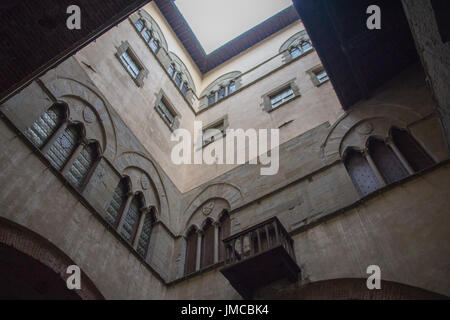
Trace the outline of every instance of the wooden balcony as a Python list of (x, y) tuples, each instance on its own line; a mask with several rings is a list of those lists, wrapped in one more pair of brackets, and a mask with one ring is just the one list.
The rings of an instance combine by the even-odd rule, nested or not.
[(275, 216), (263, 222), (229, 237), (223, 240), (226, 248), (225, 266), (221, 269), (221, 273), (228, 279), (231, 284), (241, 295), (245, 299), (250, 299), (256, 289), (275, 281), (283, 278), (287, 278), (291, 281), (297, 281), (300, 270), (296, 262), (293, 246), (293, 241), (283, 226)]

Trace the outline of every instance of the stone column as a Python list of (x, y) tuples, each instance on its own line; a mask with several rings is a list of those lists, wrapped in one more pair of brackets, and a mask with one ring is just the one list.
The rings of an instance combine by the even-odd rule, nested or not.
[(214, 263), (218, 263), (219, 261), (219, 248), (220, 244), (219, 233), (220, 224), (219, 222), (215, 222), (213, 223), (214, 229)]
[(409, 174), (414, 174), (414, 171), (402, 154), (393, 141), (391, 137), (390, 137), (386, 140), (386, 144), (391, 147), (391, 148), (400, 161), (407, 170)]
[(384, 179), (376, 166), (368, 151), (368, 149), (365, 149), (363, 153), (363, 155), (367, 160), (369, 164), (379, 181), (381, 186), (385, 186), (386, 184), (385, 180)]
[(201, 251), (202, 244), (203, 230), (197, 230), (198, 239), (197, 240), (197, 246), (196, 267), (196, 271), (200, 270), (201, 262)]

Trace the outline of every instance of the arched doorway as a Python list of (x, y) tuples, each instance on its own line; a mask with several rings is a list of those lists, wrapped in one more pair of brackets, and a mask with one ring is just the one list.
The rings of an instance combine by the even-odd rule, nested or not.
[(68, 290), (66, 283), (68, 266), (76, 264), (65, 254), (61, 250), (39, 235), (8, 220), (0, 218), (0, 300), (9, 299), (54, 299), (69, 300), (92, 299), (104, 299), (103, 295), (97, 289), (87, 275), (81, 271), (81, 290)]

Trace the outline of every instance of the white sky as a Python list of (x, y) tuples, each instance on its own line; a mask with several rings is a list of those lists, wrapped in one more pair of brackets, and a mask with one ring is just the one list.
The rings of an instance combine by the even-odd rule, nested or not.
[(292, 5), (292, 0), (175, 0), (176, 5), (190, 26), (192, 30), (206, 52), (208, 54), (234, 38), (281, 11), (286, 8)]

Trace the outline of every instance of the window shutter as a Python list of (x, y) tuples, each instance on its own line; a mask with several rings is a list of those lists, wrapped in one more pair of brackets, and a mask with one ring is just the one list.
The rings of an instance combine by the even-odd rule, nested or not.
[(52, 107), (43, 114), (26, 130), (25, 134), (32, 142), (37, 148), (42, 148), (44, 145), (58, 128), (62, 122), (63, 116), (61, 110), (55, 107)]
[(138, 244), (137, 250), (138, 254), (142, 256), (144, 258), (146, 257), (150, 240), (152, 224), (153, 224), (153, 219), (152, 214), (146, 214), (145, 218), (144, 219), (143, 225)]
[(110, 203), (107, 209), (105, 218), (110, 225), (114, 227), (117, 225), (118, 219), (120, 213), (124, 206), (127, 199), (127, 188), (126, 184), (123, 179), (118, 185), (114, 191), (113, 198)]
[(361, 153), (351, 150), (347, 155), (345, 161), (345, 165), (350, 176), (359, 194), (363, 196), (368, 194), (380, 187), (380, 183), (376, 177), (370, 166), (367, 161)]
[(187, 238), (186, 256), (185, 259), (185, 274), (193, 273), (196, 269), (197, 242), (198, 238), (198, 237), (195, 231), (193, 229), (189, 234)]
[(389, 146), (387, 146), (384, 142), (375, 139), (369, 142), (369, 151), (372, 158), (379, 171), (387, 184), (389, 184), (402, 179), (409, 175), (400, 161)]
[(132, 201), (129, 208), (127, 213), (122, 227), (121, 234), (130, 243), (133, 239), (139, 216), (139, 203), (140, 205), (138, 198), (135, 196)]
[(214, 226), (210, 223), (205, 227), (202, 241), (201, 262), (201, 268), (204, 268), (214, 263)]
[(53, 144), (49, 149), (46, 154), (46, 156), (51, 163), (56, 169), (61, 170), (75, 149), (78, 143), (80, 136), (78, 128), (74, 126), (69, 126), (64, 132)]
[(68, 179), (73, 185), (77, 187), (81, 187), (86, 179), (97, 158), (96, 146), (92, 143), (87, 146), (85, 146), (80, 154), (74, 162), (67, 174)]
[(395, 144), (405, 158), (408, 162), (414, 171), (420, 171), (428, 167), (432, 166), (435, 162), (420, 145), (409, 133), (403, 130), (393, 129), (392, 132), (392, 137)]

